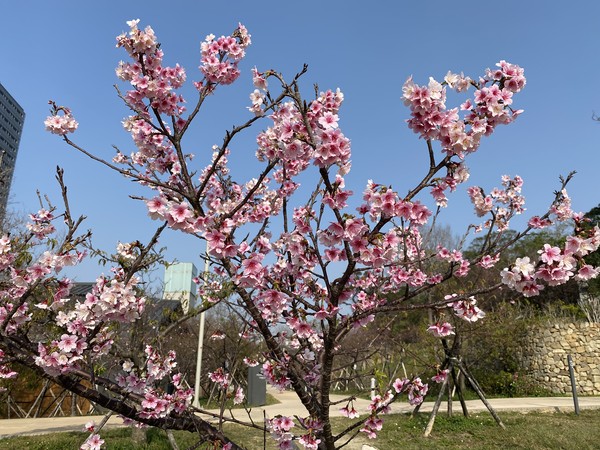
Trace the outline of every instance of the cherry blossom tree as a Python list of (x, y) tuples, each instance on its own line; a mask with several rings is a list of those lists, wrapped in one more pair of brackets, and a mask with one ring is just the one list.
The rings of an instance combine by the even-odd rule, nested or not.
[[(58, 276), (62, 267), (77, 264), (85, 255), (82, 247), (88, 234), (77, 234), (81, 219), (72, 218), (61, 171), (58, 175), (64, 194), (64, 211), (48, 205), (32, 216), (24, 236), (4, 236), (0, 241), (0, 269), (4, 272), (0, 301), (0, 377), (17, 377), (18, 366), (26, 366), (79, 395), (119, 414), (128, 422), (198, 433), (199, 439), (223, 448), (240, 448), (217, 428), (196, 415), (192, 403), (193, 393), (177, 370), (176, 355), (148, 344), (142, 364), (127, 360), (121, 363), (119, 373), (111, 377), (98, 373), (100, 361), (111, 356), (113, 323), (135, 323), (146, 304), (138, 290), (136, 273), (146, 268), (161, 232), (167, 227), (196, 237), (207, 243), (206, 257), (218, 278), (198, 285), (203, 309), (225, 300), (220, 292), (227, 288), (248, 326), (247, 338), (262, 339), (265, 351), (245, 358), (247, 365), (260, 364), (267, 381), (278, 389), (292, 389), (306, 409), (305, 417), (270, 417), (266, 425), (281, 449), (292, 448), (294, 442), (308, 449), (335, 449), (360, 433), (375, 439), (391, 403), (403, 396), (417, 406), (427, 391), (427, 384), (418, 377), (392, 379), (373, 400), (368, 411), (355, 411), (352, 396), (342, 404), (333, 404), (330, 395), (336, 359), (350, 333), (367, 327), (377, 316), (399, 311), (436, 309), (440, 320), (428, 329), (440, 339), (453, 333), (452, 325), (444, 317), (456, 316), (472, 323), (486, 314), (477, 306), (477, 296), (505, 286), (532, 297), (546, 286), (595, 277), (599, 271), (584, 260), (600, 243), (600, 229), (583, 227), (583, 215), (573, 213), (566, 189), (570, 177), (564, 178), (547, 211), (535, 217), (508, 242), (497, 238), (509, 229), (511, 218), (524, 212), (523, 181), (519, 176), (503, 176), (498, 187), (469, 187), (468, 192), (478, 218), (468, 231), (484, 235), (480, 251), (467, 260), (460, 248), (424, 246), (424, 233), (449, 203), (449, 194), (470, 178), (466, 160), (498, 126), (511, 124), (522, 111), (513, 106), (514, 97), (526, 86), (523, 68), (502, 60), (477, 79), (449, 72), (439, 81), (431, 77), (424, 86), (409, 78), (404, 84), (402, 98), (409, 111), (408, 125), (423, 141), (430, 160), (419, 183), (402, 193), (379, 181), (368, 181), (361, 196), (344, 184), (351, 167), (351, 143), (341, 129), (342, 91), (329, 90), (304, 98), (298, 81), (307, 71), (306, 66), (289, 81), (275, 71), (254, 69), (248, 121), (225, 132), (222, 142), (213, 147), (210, 161), (199, 161), (185, 151), (182, 141), (209, 96), (216, 95), (240, 76), (239, 64), (252, 40), (242, 24), (229, 36), (208, 35), (201, 45), (200, 70), (194, 75), (197, 98), (190, 109), (179, 91), (188, 75), (182, 66), (165, 66), (163, 52), (151, 27), (139, 28), (137, 19), (129, 22), (130, 31), (117, 37), (117, 44), (130, 58), (116, 67), (117, 77), (130, 87), (117, 93), (131, 113), (122, 124), (132, 138), (136, 150), (129, 154), (118, 151), (110, 162), (94, 155), (70, 137), (79, 126), (70, 108), (52, 103), (46, 128), (76, 150), (149, 189), (144, 200), (151, 218), (160, 224), (151, 242), (117, 249), (128, 262), (99, 277), (92, 292), (82, 302), (69, 300), (70, 280)], [(562, 248), (544, 245), (538, 259), (520, 258), (502, 270), (495, 266), (506, 247), (533, 230), (558, 222), (573, 221), (574, 233)], [(253, 126), (263, 127), (256, 137), (256, 157), (263, 168), (246, 180), (235, 180), (229, 170), (229, 158), (243, 158), (233, 147), (236, 137)], [(474, 265), (502, 274), (491, 284), (472, 292), (462, 288), (432, 296), (422, 295), (445, 285), (457, 287)], [(66, 223), (65, 238), (28, 263), (27, 256), (54, 236), (56, 220)], [(231, 383), (231, 375), (221, 368), (209, 376), (224, 392), (235, 388), (235, 401), (241, 401), (244, 394)], [(340, 409), (348, 421), (342, 429), (333, 429), (330, 417), (331, 408)], [(466, 98), (455, 108), (445, 106), (449, 89)], [(103, 440), (94, 433), (83, 447), (98, 448)], [(300, 186), (300, 175), (312, 172), (312, 186)]]

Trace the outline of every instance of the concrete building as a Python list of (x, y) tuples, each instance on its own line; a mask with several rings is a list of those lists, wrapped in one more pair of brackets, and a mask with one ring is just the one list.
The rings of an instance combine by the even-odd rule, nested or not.
[(163, 299), (168, 300), (180, 300), (184, 314), (188, 312), (191, 307), (196, 307), (196, 291), (197, 287), (193, 280), (198, 275), (196, 267), (193, 263), (177, 263), (166, 266), (164, 281), (165, 286), (164, 289)]
[(4, 218), (14, 170), (25, 117), (24, 110), (0, 83), (0, 222)]

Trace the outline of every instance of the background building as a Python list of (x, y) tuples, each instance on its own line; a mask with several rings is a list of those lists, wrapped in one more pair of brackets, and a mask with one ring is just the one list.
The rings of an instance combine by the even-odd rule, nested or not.
[(164, 285), (165, 283), (163, 299), (168, 300), (180, 300), (184, 314), (188, 312), (190, 307), (196, 307), (196, 292), (197, 286), (193, 280), (197, 275), (197, 269), (193, 263), (175, 263), (167, 266), (165, 270)]
[(25, 114), (23, 109), (0, 82), (0, 221), (4, 219), (6, 209), (20, 140), (24, 122)]

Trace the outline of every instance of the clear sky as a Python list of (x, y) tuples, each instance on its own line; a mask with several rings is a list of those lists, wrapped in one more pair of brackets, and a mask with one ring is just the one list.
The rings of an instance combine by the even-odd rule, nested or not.
[[(186, 141), (187, 149), (204, 162), (212, 145), (221, 142), (224, 130), (249, 118), (250, 69), (256, 65), (260, 70), (275, 69), (290, 77), (307, 62), (309, 70), (303, 81), (307, 98), (315, 82), (321, 90), (340, 87), (346, 96), (340, 115), (340, 128), (352, 140), (353, 168), (346, 185), (360, 194), (369, 178), (405, 193), (426, 169), (426, 145), (404, 125), (409, 112), (400, 100), (402, 85), (411, 74), (417, 83), (426, 84), (430, 75), (441, 80), (449, 69), (476, 78), (502, 58), (525, 68), (527, 88), (515, 97), (515, 107), (526, 110), (513, 125), (499, 128), (467, 162), (473, 173), (465, 186), (480, 185), (488, 190), (497, 185), (502, 174), (523, 176), (527, 216), (544, 213), (558, 184), (558, 176), (575, 169), (578, 173), (569, 190), (575, 210), (585, 212), (600, 203), (599, 181), (600, 151), (600, 124), (591, 120), (594, 110), (600, 114), (599, 1), (550, 2), (546, 1), (465, 2), (337, 1), (238, 1), (218, 2), (196, 1), (24, 1), (2, 5), (0, 81), (25, 109), (27, 115), (12, 188), (12, 207), (25, 213), (38, 209), (36, 190), (49, 195), (57, 204), (61, 203), (53, 171), (57, 164), (65, 169), (73, 212), (87, 215), (87, 227), (94, 229), (94, 244), (111, 251), (118, 241), (147, 240), (157, 223), (148, 219), (144, 205), (128, 198), (129, 193), (152, 195), (66, 147), (58, 138), (43, 131), (49, 98), (72, 109), (81, 126), (73, 140), (107, 159), (114, 155), (113, 143), (127, 153), (133, 150), (131, 140), (119, 123), (129, 112), (115, 95), (115, 66), (126, 54), (115, 46), (115, 36), (128, 29), (125, 21), (139, 17), (141, 26), (152, 25), (163, 47), (166, 65), (179, 63), (187, 69), (189, 83), (184, 92), (193, 104), (191, 81), (199, 79), (199, 44), (207, 34), (228, 34), (242, 21), (252, 35), (253, 43), (241, 67), (242, 76), (235, 86), (224, 87), (208, 102), (195, 131)], [(441, 219), (458, 234), (476, 219), (463, 189), (450, 198), (450, 204)], [(203, 243), (171, 232), (160, 243), (168, 248), (167, 257), (197, 263)], [(235, 146), (231, 159), (235, 172), (245, 179), (252, 177), (255, 130)], [(72, 275), (81, 281), (93, 279), (103, 270), (88, 262)]]

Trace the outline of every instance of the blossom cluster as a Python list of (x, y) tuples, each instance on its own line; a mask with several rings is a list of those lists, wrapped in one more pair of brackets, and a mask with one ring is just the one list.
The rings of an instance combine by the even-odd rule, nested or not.
[[(387, 391), (382, 395), (375, 395), (372, 399), (369, 406), (370, 415), (364, 422), (360, 432), (364, 432), (369, 439), (373, 439), (377, 438), (377, 433), (382, 429), (383, 421), (378, 415), (390, 413), (391, 409), (390, 406), (399, 394), (405, 393), (408, 397), (409, 403), (414, 406), (421, 404), (428, 391), (428, 385), (422, 381), (418, 376), (412, 380), (405, 378), (396, 378), (392, 384), (392, 388)], [(353, 407), (349, 403), (342, 411), (345, 416), (358, 416)]]
[(35, 214), (30, 214), (29, 216), (30, 222), (26, 223), (26, 227), (37, 239), (42, 239), (55, 232), (56, 230), (52, 222), (54, 218), (52, 211), (42, 208)]
[[(430, 77), (428, 85), (422, 86), (415, 84), (410, 76), (403, 86), (403, 102), (411, 109), (411, 118), (407, 120), (408, 126), (423, 139), (440, 142), (443, 151), (449, 156), (457, 156), (460, 162), (452, 162), (447, 165), (448, 173), (445, 178), (432, 181), (431, 193), (439, 206), (448, 206), (445, 191), (449, 188), (452, 192), (458, 184), (463, 182), (469, 177), (465, 165), (457, 171), (453, 166), (460, 165), (467, 154), (475, 152), (478, 148), (482, 137), (490, 135), (497, 125), (511, 123), (522, 111), (511, 108), (514, 94), (522, 90), (526, 82), (523, 69), (505, 61), (501, 61), (495, 65), (499, 68), (495, 70), (487, 69), (486, 75), (477, 82), (467, 77), (449, 72), (441, 83)], [(461, 115), (458, 108), (446, 109), (446, 87), (462, 92), (467, 90), (472, 84), (476, 88), (473, 99), (467, 99), (460, 107)]]
[(162, 114), (180, 116), (185, 109), (181, 104), (185, 100), (173, 90), (182, 86), (186, 79), (186, 74), (184, 69), (178, 65), (174, 67), (162, 67), (163, 53), (160, 49), (153, 30), (149, 26), (142, 30), (137, 27), (139, 20), (133, 20), (126, 23), (131, 27), (128, 34), (122, 34), (117, 37), (117, 47), (123, 47), (135, 62), (131, 63), (120, 62), (116, 70), (117, 76), (122, 80), (130, 82), (134, 89), (129, 91), (125, 95), (130, 107), (135, 111), (147, 117), (147, 107), (144, 101), (148, 101), (150, 107)]
[(381, 430), (383, 426), (383, 420), (378, 417), (372, 416), (365, 421), (363, 426), (360, 430), (360, 432), (365, 433), (369, 439), (377, 439), (377, 432)]
[[(270, 117), (273, 122), (272, 126), (257, 136), (258, 149), (256, 153), (259, 160), (264, 161), (281, 161), (281, 169), (274, 173), (275, 180), (282, 182), (296, 175), (305, 169), (311, 161), (318, 167), (328, 167), (334, 164), (339, 165), (343, 172), (349, 169), (350, 147), (350, 142), (341, 131), (338, 125), (338, 112), (344, 98), (339, 88), (336, 92), (330, 91), (323, 92), (308, 105), (305, 116), (292, 101), (281, 104)], [(253, 108), (257, 104), (254, 100)]]
[[(187, 388), (180, 373), (174, 373), (177, 364), (175, 352), (169, 351), (166, 356), (162, 356), (153, 346), (147, 345), (145, 349), (145, 362), (141, 368), (136, 367), (129, 359), (122, 364), (123, 373), (117, 376), (117, 381), (121, 387), (128, 391), (142, 396), (140, 418), (157, 418), (167, 416), (173, 412), (182, 413), (188, 409), (193, 398), (193, 389)], [(158, 386), (163, 379), (167, 379), (170, 387), (166, 392)]]
[(447, 172), (445, 177), (438, 178), (432, 181), (432, 186), (430, 192), (438, 207), (448, 207), (448, 199), (446, 195), (446, 191), (454, 192), (458, 185), (467, 181), (470, 175), (468, 168), (464, 162), (460, 161), (461, 162), (449, 162), (447, 165)]
[(544, 217), (534, 216), (528, 221), (528, 226), (534, 229), (543, 229), (557, 222), (564, 222), (571, 219), (575, 220), (576, 223), (581, 221), (581, 214), (575, 214), (571, 207), (571, 200), (565, 188), (563, 187), (560, 192), (556, 193), (557, 196), (548, 213)]
[[(208, 377), (212, 382), (216, 383), (219, 388), (224, 394), (229, 395), (229, 389), (231, 382), (231, 375), (225, 371), (221, 366), (214, 371), (208, 373)], [(233, 390), (233, 394), (232, 396), (234, 405), (240, 404), (244, 401), (245, 395), (243, 389), (240, 387), (238, 387)]]
[(298, 417), (299, 426), (307, 432), (298, 437), (298, 443), (308, 450), (317, 450), (321, 440), (318, 436), (323, 429), (323, 424), (320, 420), (310, 417), (306, 418)]
[[(80, 262), (86, 253), (73, 248), (69, 249), (61, 248), (45, 251), (35, 259), (28, 252), (26, 258), (30, 259), (30, 264), (24, 267), (20, 264), (25, 256), (20, 252), (28, 250), (22, 248), (22, 244), (19, 239), (11, 240), (7, 234), (0, 238), (0, 268), (6, 275), (5, 282), (0, 290), (0, 321), (8, 335), (16, 333), (20, 326), (31, 320), (32, 314), (30, 307), (32, 302), (26, 297), (34, 290), (44, 288), (52, 293), (33, 303), (38, 309), (45, 309), (52, 305), (53, 312), (59, 310), (64, 304), (72, 283), (68, 278), (57, 279), (53, 278), (66, 266), (72, 266)], [(51, 210), (42, 209), (36, 214), (30, 215), (31, 221), (25, 225), (31, 234), (22, 241), (34, 246), (40, 243), (30, 240), (32, 236), (39, 239), (48, 238), (56, 231), (52, 222), (54, 218)]]
[(297, 417), (299, 428), (304, 428), (307, 432), (297, 437), (292, 433), (292, 429), (297, 426), (292, 417), (278, 415), (272, 419), (268, 419), (267, 426), (279, 449), (286, 450), (291, 450), (298, 447), (294, 445), (294, 440), (300, 444), (304, 448), (308, 450), (317, 450), (321, 440), (315, 435), (322, 430), (322, 425), (320, 421), (310, 418), (303, 418)]
[[(482, 136), (491, 134), (497, 125), (510, 123), (523, 111), (511, 109), (513, 94), (519, 92), (525, 85), (524, 71), (520, 67), (501, 60), (497, 65), (497, 70), (487, 70), (486, 75), (478, 82), (449, 73), (442, 84), (431, 77), (428, 86), (418, 86), (409, 78), (403, 88), (404, 103), (411, 108), (411, 118), (407, 121), (410, 128), (423, 138), (429, 140), (439, 140), (445, 152), (463, 158), (465, 154), (476, 151)], [(469, 85), (475, 85), (476, 89), (473, 100), (468, 99), (459, 108), (467, 114), (461, 119), (457, 109), (446, 110), (446, 90), (445, 85), (460, 92), (467, 89)]]
[(355, 409), (353, 400), (350, 400), (346, 405), (339, 410), (342, 415), (343, 416), (351, 419), (358, 418), (359, 416), (359, 412)]
[[(17, 372), (13, 370), (7, 365), (2, 363), (5, 356), (4, 350), (0, 349), (0, 379), (8, 379), (16, 377), (18, 374)], [(2, 389), (0, 389), (1, 393)]]
[(457, 293), (444, 296), (444, 300), (453, 300), (447, 303), (447, 307), (452, 309), (456, 316), (470, 322), (475, 322), (485, 317), (485, 312), (476, 306), (477, 301), (472, 295), (467, 298), (461, 298)]
[(63, 108), (62, 114), (55, 112), (45, 120), (44, 125), (45, 123), (46, 130), (54, 134), (60, 135), (64, 135), (75, 132), (78, 127), (78, 122), (74, 118), (70, 110), (65, 108)]
[[(185, 110), (185, 99), (176, 91), (185, 83), (187, 76), (185, 70), (178, 63), (173, 67), (163, 66), (164, 54), (159, 45), (155, 33), (149, 26), (142, 30), (138, 27), (139, 19), (127, 22), (130, 27), (130, 31), (117, 36), (117, 47), (124, 47), (133, 62), (120, 62), (116, 70), (117, 75), (121, 80), (130, 82), (132, 88), (123, 97), (126, 103), (136, 113), (123, 121), (124, 128), (131, 134), (138, 151), (128, 156), (120, 152), (113, 158), (114, 162), (135, 168), (142, 167), (144, 172), (138, 173), (138, 180), (145, 185), (155, 186), (147, 181), (155, 174), (168, 176), (167, 182), (175, 188), (179, 187), (178, 180), (184, 162), (173, 146), (172, 134), (180, 131), (187, 124), (187, 119), (183, 117)], [(239, 75), (238, 64), (245, 55), (245, 50), (251, 43), (249, 34), (241, 23), (232, 35), (216, 38), (212, 35), (208, 36), (201, 46), (201, 72), (205, 79), (195, 84), (206, 95), (212, 92), (216, 84), (231, 84)], [(171, 191), (167, 190), (159, 196), (162, 202), (175, 202), (173, 209), (174, 223), (180, 223), (183, 204), (180, 197), (164, 196)], [(163, 115), (172, 117), (173, 130), (160, 117), (158, 126), (151, 122), (151, 111), (158, 117)], [(190, 158), (194, 155), (187, 155), (183, 158)]]
[(481, 226), (477, 229), (488, 228), (495, 226), (500, 231), (506, 230), (509, 226), (510, 219), (515, 215), (523, 214), (524, 210), (525, 199), (521, 194), (523, 183), (522, 177), (517, 176), (511, 178), (506, 175), (502, 177), (502, 184), (504, 189), (495, 188), (486, 196), (482, 188), (476, 186), (470, 187), (467, 191), (470, 198), (475, 208), (475, 212), (478, 217), (483, 217), (493, 210), (493, 219), (489, 219)]
[(207, 36), (205, 40), (201, 45), (201, 59), (202, 63), (200, 69), (210, 83), (223, 84), (231, 84), (238, 78), (240, 73), (238, 68), (238, 64), (245, 55), (245, 50), (251, 43), (250, 35), (245, 27), (241, 23), (232, 36), (222, 36), (218, 38), (211, 34)]
[(138, 319), (144, 307), (145, 299), (136, 295), (135, 288), (138, 280), (134, 278), (126, 282), (122, 278), (124, 274), (120, 270), (116, 270), (114, 279), (109, 279), (103, 276), (98, 278), (91, 292), (87, 294), (84, 301), (76, 300), (72, 306), (64, 301), (57, 301), (50, 306), (56, 310), (56, 324), (67, 332), (48, 343), (39, 343), (36, 364), (51, 374), (67, 373), (72, 370), (80, 367), (80, 363), (84, 357), (84, 353), (89, 347), (91, 356), (94, 360), (108, 353), (113, 344), (112, 334), (104, 324), (109, 321), (115, 321), (125, 323), (130, 323)]
[(431, 213), (428, 208), (419, 201), (405, 201), (394, 191), (391, 188), (377, 184), (369, 180), (363, 194), (364, 203), (358, 207), (358, 211), (362, 214), (367, 214), (371, 221), (375, 222), (382, 218), (386, 218), (397, 217), (416, 225), (424, 225), (429, 220)]
[(12, 247), (10, 239), (8, 235), (4, 234), (0, 239), (0, 271), (5, 269), (11, 265), (15, 261), (16, 255), (12, 251)]
[(270, 361), (265, 361), (262, 366), (262, 373), (265, 378), (269, 384), (281, 390), (285, 389), (291, 385), (291, 381), (287, 374), (287, 368), (284, 367), (282, 363), (278, 363)]
[(599, 275), (599, 269), (586, 263), (584, 257), (600, 248), (600, 228), (596, 226), (589, 230), (583, 231), (578, 235), (567, 237), (565, 244), (562, 248), (545, 244), (538, 252), (539, 256), (537, 261), (532, 261), (529, 257), (517, 258), (511, 267), (505, 268), (501, 271), (502, 282), (506, 285), (527, 297), (538, 295), (545, 285), (552, 286), (563, 284), (572, 279), (580, 281), (587, 281)]
[(293, 435), (290, 430), (294, 428), (295, 424), (292, 417), (284, 416), (280, 415), (272, 419), (268, 420), (267, 426), (268, 426), (272, 436), (277, 443), (280, 450), (291, 450), (294, 448), (293, 439)]
[[(70, 237), (65, 244), (57, 244), (53, 234), (57, 232), (53, 224), (56, 219), (52, 209), (42, 209), (35, 214), (30, 215), (30, 222), (25, 226), (29, 233), (11, 238), (7, 235), (0, 237), (0, 263), (5, 279), (0, 295), (0, 322), (3, 336), (15, 335), (24, 324), (35, 318), (46, 317), (53, 326), (36, 334), (38, 342), (31, 347), (37, 351), (33, 361), (50, 376), (67, 375), (77, 371), (94, 370), (93, 365), (99, 358), (108, 354), (113, 345), (114, 336), (109, 326), (115, 322), (130, 323), (139, 319), (146, 300), (137, 293), (138, 279), (125, 273), (122, 268), (114, 268), (112, 277), (100, 276), (84, 299), (70, 298), (72, 283), (68, 278), (57, 279), (57, 275), (64, 267), (78, 264), (86, 254), (78, 249), (83, 238)], [(142, 394), (140, 417), (157, 417), (175, 412), (181, 413), (189, 407), (194, 392), (184, 386), (180, 374), (172, 375), (171, 382), (174, 387), (172, 394), (167, 394), (151, 386), (171, 372), (175, 366), (174, 353), (163, 359), (149, 346), (143, 371), (134, 371), (132, 362), (126, 361), (123, 367), (127, 375), (119, 379), (123, 388), (138, 395)], [(14, 378), (18, 374), (7, 362), (7, 356), (4, 348), (0, 350), (0, 378)], [(83, 444), (82, 448), (99, 448), (104, 441), (95, 433)], [(135, 245), (120, 245), (118, 250), (126, 255)], [(44, 245), (46, 239), (49, 243), (48, 250), (40, 251), (39, 246)], [(34, 314), (31, 310), (32, 304), (39, 311)], [(29, 259), (29, 264), (21, 264)]]
[(135, 243), (123, 243), (119, 242), (116, 249), (117, 255), (125, 261), (131, 262), (136, 260), (139, 252), (137, 251)]
[(455, 249), (451, 251), (444, 247), (438, 246), (436, 257), (437, 259), (448, 262), (452, 265), (457, 267), (454, 273), (456, 277), (464, 277), (469, 274), (470, 268), (470, 261), (466, 259), (461, 251)]

